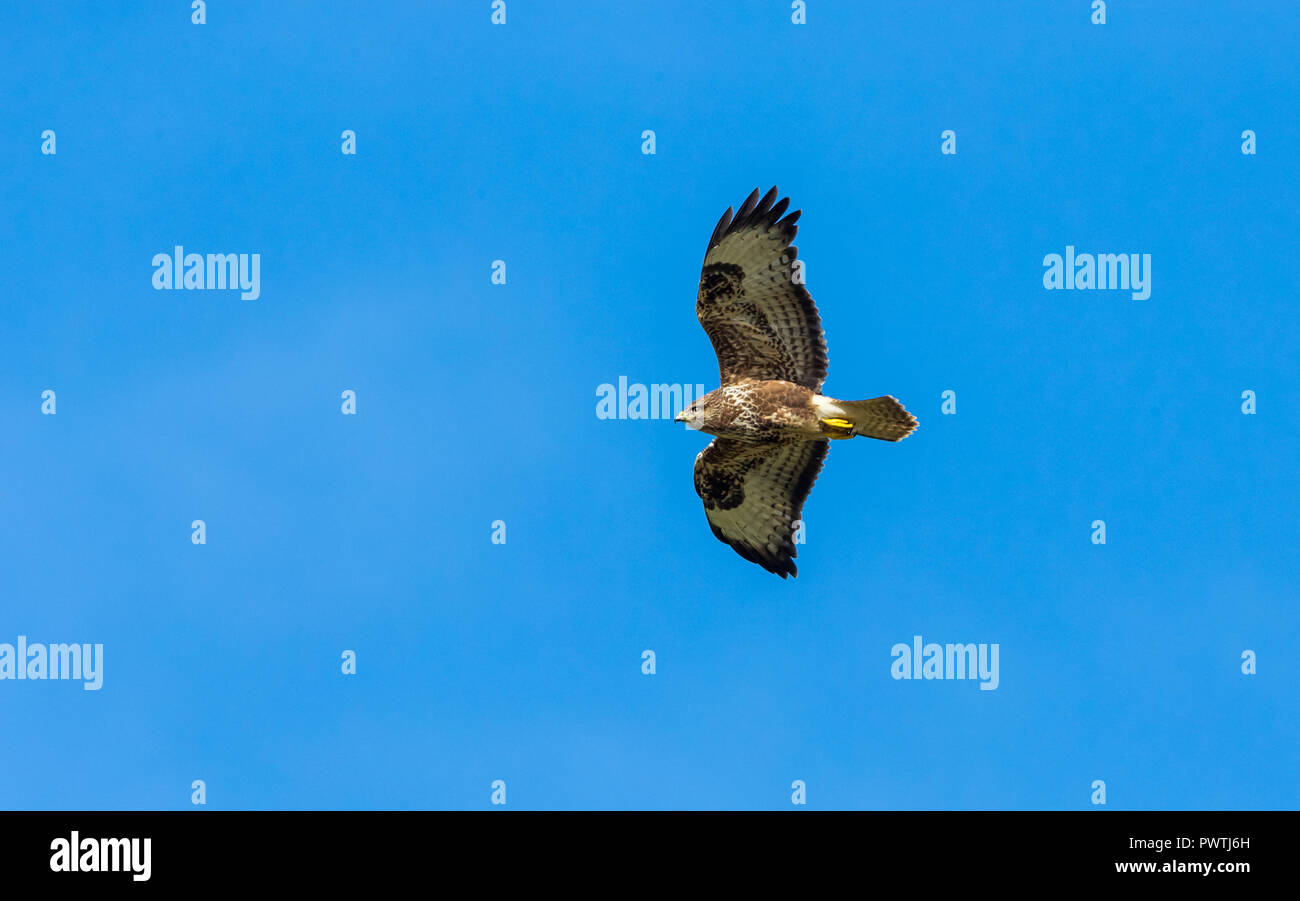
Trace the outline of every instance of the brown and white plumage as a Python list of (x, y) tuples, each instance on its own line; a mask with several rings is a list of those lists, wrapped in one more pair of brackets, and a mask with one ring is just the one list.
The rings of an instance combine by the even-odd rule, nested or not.
[(802, 513), (802, 506), (818, 476), (828, 452), (829, 440), (809, 441), (792, 440), (756, 443), (717, 437), (696, 459), (694, 470), (695, 487), (704, 504), (708, 520), (715, 536), (735, 549), (743, 557), (782, 577), (797, 574), (793, 533)]
[(713, 344), (719, 363), (721, 382), (724, 386), (740, 378), (786, 380), (818, 392), (827, 374), (828, 360), (824, 335), (816, 305), (804, 285), (794, 277), (798, 249), (793, 246), (800, 210), (781, 218), (790, 203), (787, 197), (774, 204), (778, 190), (774, 187), (760, 199), (756, 188), (733, 218), (729, 207), (715, 227), (704, 261), (697, 298), (697, 316)]
[(785, 216), (789, 203), (773, 187), (764, 197), (755, 189), (733, 218), (730, 207), (716, 225), (706, 253), (697, 296), (697, 315), (718, 357), (721, 387), (690, 404), (676, 419), (717, 437), (695, 460), (694, 483), (714, 535), (745, 558), (782, 577), (796, 575), (794, 534), (806, 499), (825, 461), (830, 440), (864, 435), (895, 442), (912, 433), (917, 421), (890, 395), (863, 401), (842, 401), (820, 395), (828, 364), (825, 339), (815, 302), (795, 273), (798, 210)]

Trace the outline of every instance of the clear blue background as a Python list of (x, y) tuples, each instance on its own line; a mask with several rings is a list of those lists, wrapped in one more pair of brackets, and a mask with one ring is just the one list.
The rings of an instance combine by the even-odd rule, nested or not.
[[(0, 640), (103, 642), (106, 684), (0, 682), (0, 808), (189, 808), (191, 780), (205, 779), (209, 808), (487, 808), (493, 779), (507, 780), (509, 808), (786, 808), (799, 778), (812, 808), (1090, 808), (1091, 781), (1105, 779), (1109, 808), (1293, 808), (1300, 804), (1296, 468), (1300, 453), (1296, 253), (1300, 6), (1111, 2), (1108, 25), (1090, 25), (1089, 3), (812, 3), (801, 28), (785, 2), (509, 3), (508, 25), (494, 28), (482, 3), (208, 3), (208, 25), (192, 26), (187, 2), (4, 4), (0, 116), (0, 417)], [(690, 478), (705, 437), (667, 422), (598, 420), (595, 386), (618, 380), (717, 385), (715, 357), (693, 314), (704, 244), (722, 210), (775, 183), (804, 211), (798, 243), (829, 337), (831, 395), (897, 395), (921, 421), (906, 443), (837, 443), (808, 503), (799, 579), (782, 582), (712, 538)], [(178, 244), (197, 252), (260, 252), (263, 295), (152, 290), (151, 257)], [(1151, 253), (1153, 295), (1042, 289), (1042, 257), (1069, 244), (1082, 251)], [(1002, 683), (893, 681), (889, 648), (918, 634), (928, 641), (1000, 643)], [(359, 415), (341, 416), (339, 393), (356, 390)], [(958, 155), (940, 155), (941, 130), (957, 131)], [(342, 650), (357, 650), (359, 674), (340, 675)], [(190, 543), (190, 520), (207, 521), (207, 546)], [(1242, 130), (1258, 132), (1258, 156), (1240, 153)], [(944, 390), (958, 392), (958, 415), (939, 415)], [(357, 156), (339, 153), (343, 129), (357, 131)], [(641, 675), (642, 650), (658, 652), (658, 675)], [(57, 390), (57, 416), (39, 413), (45, 388)], [(1259, 675), (1240, 674), (1246, 648), (1259, 654)], [(57, 131), (57, 156), (39, 153), (45, 128)], [(1258, 415), (1241, 415), (1244, 389), (1258, 392)], [(642, 130), (657, 131), (657, 155), (640, 153)], [(1107, 521), (1108, 544), (1091, 544), (1092, 520)], [(508, 262), (507, 286), (489, 280), (496, 258)], [(490, 543), (495, 519), (507, 522), (507, 545)]]

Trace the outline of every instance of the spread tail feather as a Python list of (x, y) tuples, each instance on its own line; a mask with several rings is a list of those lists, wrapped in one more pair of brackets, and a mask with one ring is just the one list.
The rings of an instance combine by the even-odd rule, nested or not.
[(816, 398), (814, 402), (825, 433), (831, 438), (849, 438), (860, 435), (887, 441), (899, 441), (911, 434), (917, 427), (917, 421), (893, 396), (884, 396), (855, 402), (822, 397)]

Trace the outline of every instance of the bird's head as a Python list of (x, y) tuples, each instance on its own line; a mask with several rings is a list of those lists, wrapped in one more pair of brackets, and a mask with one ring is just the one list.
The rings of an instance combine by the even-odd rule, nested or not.
[(701, 429), (704, 425), (708, 410), (708, 403), (709, 397), (706, 395), (695, 400), (685, 406), (675, 417), (675, 421), (683, 424), (692, 429)]

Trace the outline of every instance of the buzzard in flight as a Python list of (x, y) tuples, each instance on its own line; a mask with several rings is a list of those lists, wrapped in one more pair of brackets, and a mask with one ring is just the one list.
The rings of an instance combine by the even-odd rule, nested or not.
[(795, 272), (797, 249), (793, 246), (800, 210), (783, 216), (790, 202), (773, 188), (760, 199), (757, 188), (734, 216), (728, 207), (712, 233), (704, 261), (697, 298), (697, 316), (713, 344), (719, 363), (721, 387), (690, 403), (675, 419), (716, 437), (694, 462), (694, 483), (714, 535), (745, 558), (782, 577), (797, 575), (793, 534), (804, 504), (828, 454), (829, 439), (847, 439), (858, 435), (899, 442), (916, 428), (917, 422), (892, 395), (859, 401), (837, 400), (820, 394), (829, 364), (817, 306)]

